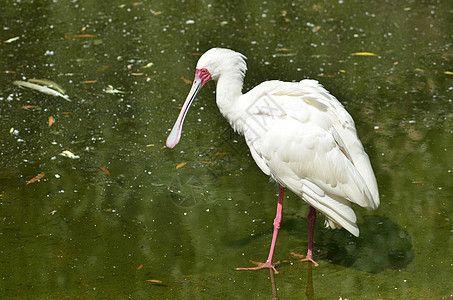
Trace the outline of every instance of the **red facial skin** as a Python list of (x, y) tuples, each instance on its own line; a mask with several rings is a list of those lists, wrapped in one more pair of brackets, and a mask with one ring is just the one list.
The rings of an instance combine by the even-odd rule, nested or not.
[(201, 85), (204, 86), (206, 83), (212, 79), (210, 74), (208, 70), (205, 68), (201, 68), (203, 69), (196, 69), (196, 77), (200, 78), (202, 81)]

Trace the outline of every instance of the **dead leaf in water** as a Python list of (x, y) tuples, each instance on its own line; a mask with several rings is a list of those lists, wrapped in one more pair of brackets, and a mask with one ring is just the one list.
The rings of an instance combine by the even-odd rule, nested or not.
[(137, 270), (140, 270), (143, 266), (143, 264), (140, 264), (137, 268)]
[(68, 150), (63, 150), (65, 151), (62, 151), (59, 155), (73, 159), (76, 159), (81, 158), (77, 155), (76, 155), (72, 152)]
[(107, 174), (107, 176), (110, 176), (110, 173), (108, 169), (104, 167), (99, 167), (103, 172)]
[[(30, 81), (25, 81), (17, 80), (19, 81), (14, 81), (13, 84), (16, 85), (20, 88), (28, 88), (45, 94), (63, 98), (68, 101), (71, 101), (68, 96), (58, 90), (63, 90), (59, 87), (55, 87), (54, 85), (50, 84), (46, 84), (42, 85), (34, 83)], [(37, 80), (40, 81), (44, 81), (42, 80)]]
[(110, 68), (112, 67), (110, 65), (106, 65), (108, 66), (102, 67), (96, 70), (96, 72), (103, 72), (109, 69)]
[(6, 43), (11, 43), (19, 39), (21, 37), (18, 36), (16, 37), (14, 37), (9, 39), (3, 42)]
[(188, 84), (192, 84), (192, 81), (187, 79), (183, 77), (180, 78), (184, 81), (184, 82)]
[(26, 184), (27, 185), (34, 182), (39, 180), (43, 178), (45, 175), (45, 173), (43, 172), (41, 173), (40, 173), (36, 176), (29, 180)]
[(155, 283), (163, 284), (163, 281), (159, 280), (149, 279), (145, 281)]
[(54, 120), (53, 116), (49, 116), (48, 122), (49, 126), (49, 127), (53, 125), (55, 122), (55, 118)]
[(370, 52), (354, 52), (356, 53), (352, 53), (352, 55), (357, 56), (378, 56), (377, 54)]
[(77, 38), (87, 38), (96, 37), (96, 35), (92, 34), (79, 34), (74, 36)]
[(186, 165), (187, 163), (188, 162), (184, 162), (179, 164), (176, 166), (176, 169), (178, 169)]
[(112, 94), (125, 94), (126, 92), (119, 90), (115, 88), (114, 89), (112, 85), (107, 85), (109, 86), (105, 89), (103, 90), (107, 93)]
[(56, 90), (63, 94), (65, 94), (66, 93), (64, 89), (59, 85), (53, 81), (46, 79), (30, 79), (27, 81), (43, 85)]
[(151, 61), (150, 63), (149, 63), (146, 65), (141, 68), (148, 68), (154, 65), (153, 64)]

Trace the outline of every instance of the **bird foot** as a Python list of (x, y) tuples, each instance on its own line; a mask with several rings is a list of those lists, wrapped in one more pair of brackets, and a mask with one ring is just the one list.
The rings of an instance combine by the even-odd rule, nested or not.
[(291, 255), (295, 256), (293, 257), (301, 258), (301, 259), (294, 262), (302, 262), (306, 261), (311, 262), (315, 265), (313, 266), (319, 266), (319, 264), (314, 261), (312, 255), (303, 255), (292, 252), (291, 251)]
[(255, 270), (266, 269), (272, 269), (276, 275), (278, 272), (275, 268), (273, 264), (272, 264), (268, 261), (264, 262), (266, 263), (258, 262), (250, 260), (250, 262), (257, 265), (257, 267), (241, 268), (236, 268), (236, 270)]

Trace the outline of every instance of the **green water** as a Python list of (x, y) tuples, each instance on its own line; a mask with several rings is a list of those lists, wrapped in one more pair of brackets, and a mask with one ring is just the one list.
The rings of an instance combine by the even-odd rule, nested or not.
[[(0, 155), (0, 295), (2, 299), (46, 298), (119, 299), (272, 299), (449, 299), (453, 293), (453, 215), (452, 103), (453, 95), (453, 1), (266, 1), (140, 1), (29, 1), (4, 1), (0, 15)], [(183, 78), (192, 80), (198, 55), (215, 45), (230, 48), (246, 54), (249, 68), (245, 81), (245, 91), (268, 79), (295, 80), (314, 77), (342, 101), (355, 120), (361, 138), (373, 164), (380, 190), (381, 205), (375, 212), (356, 207), (361, 235), (357, 239), (345, 231), (323, 229), (321, 215), (315, 229), (314, 246), (319, 267), (301, 263), (278, 265), (279, 274), (271, 277), (269, 271), (241, 272), (233, 268), (250, 266), (248, 260), (266, 260), (271, 237), (278, 190), (254, 163), (244, 142), (220, 115), (214, 101), (214, 84), (210, 83), (202, 90), (188, 115), (180, 144), (174, 149), (164, 148), (165, 140), (190, 87)], [(306, 216), (309, 206), (288, 191), (275, 260), (290, 260), (290, 252), (305, 253), (307, 244)], [(14, 80), (50, 79), (64, 88), (71, 101), (12, 85)], [(59, 154), (68, 148), (78, 156), (75, 160)], [(42, 172), (46, 174), (40, 181), (27, 182)], [(47, 125), (50, 115), (56, 120), (52, 126)], [(352, 55), (359, 52), (369, 52), (376, 55)]]

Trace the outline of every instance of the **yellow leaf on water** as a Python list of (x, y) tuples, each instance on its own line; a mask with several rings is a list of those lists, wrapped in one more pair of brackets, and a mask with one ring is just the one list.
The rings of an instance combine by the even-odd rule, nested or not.
[(55, 122), (55, 118), (54, 120), (53, 116), (49, 116), (48, 122), (49, 126), (52, 126)]
[(453, 75), (453, 72), (449, 71), (445, 71), (444, 74), (451, 75)]
[(186, 165), (187, 163), (188, 162), (184, 162), (179, 164), (176, 166), (176, 169), (178, 169)]
[(378, 56), (377, 54), (370, 52), (354, 52), (356, 53), (352, 53), (352, 55), (359, 56)]

